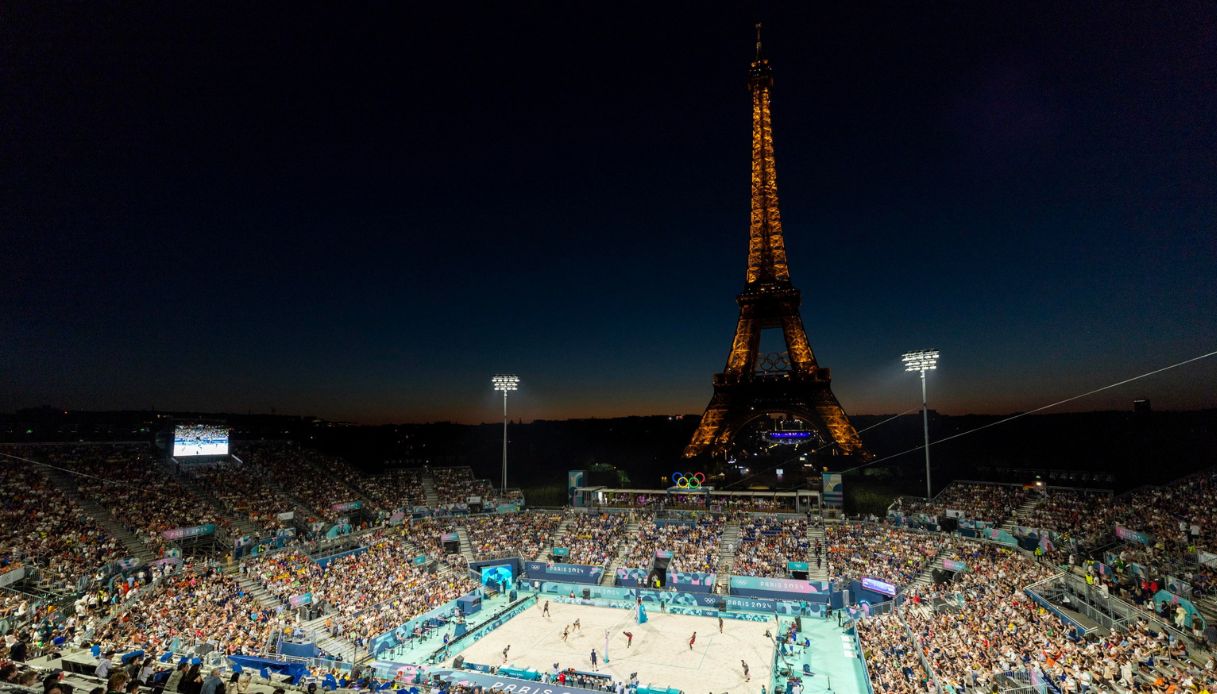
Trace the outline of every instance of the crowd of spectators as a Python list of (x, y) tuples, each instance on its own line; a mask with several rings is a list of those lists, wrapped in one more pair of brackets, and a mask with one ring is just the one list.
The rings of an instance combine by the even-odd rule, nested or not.
[(1136, 491), (1119, 501), (1120, 513), (1115, 520), (1130, 528), (1149, 533), (1157, 545), (1167, 552), (1185, 553), (1191, 544), (1217, 551), (1217, 470), (1186, 477), (1166, 487), (1153, 487)]
[(1033, 508), (1016, 516), (1016, 523), (1021, 526), (1050, 530), (1077, 541), (1080, 545), (1089, 546), (1101, 543), (1112, 536), (1115, 520), (1120, 511), (1120, 506), (1113, 502), (1111, 492), (1103, 490), (1078, 490), (1059, 488), (1050, 488)]
[(22, 567), (37, 571), (40, 581), (46, 586), (55, 590), (74, 590), (84, 576), (106, 563), (120, 558), (124, 552), (121, 545), (85, 513), (78, 503), (49, 481), (41, 470), (26, 463), (8, 458), (0, 458), (0, 574)]
[(607, 566), (620, 552), (626, 541), (626, 533), (627, 517), (620, 513), (577, 513), (572, 515), (568, 521), (564, 538), (560, 539), (569, 551), (568, 563)]
[(740, 496), (725, 497), (693, 492), (675, 493), (644, 493), (615, 491), (605, 491), (603, 506), (617, 508), (634, 508), (658, 511), (664, 509), (749, 513), (794, 513), (794, 497)]
[(397, 468), (378, 475), (364, 478), (360, 485), (366, 496), (383, 508), (393, 510), (401, 508), (407, 511), (414, 507), (423, 505), (425, 501), (425, 494), (422, 484), (422, 474), (420, 470)]
[(464, 522), (467, 537), (477, 558), (496, 558), (506, 556), (520, 556), (527, 560), (535, 560), (544, 549), (552, 546), (555, 533), (562, 519), (559, 513), (539, 511), (518, 513), (471, 516)]
[(475, 479), (470, 468), (466, 467), (454, 467), (450, 468), (435, 468), (431, 470), (438, 501), (441, 505), (453, 505), (466, 504), (470, 497), (479, 497), (484, 502), (488, 502), (495, 497), (495, 492), (489, 481), (484, 479)]
[(175, 528), (213, 524), (223, 527), (229, 524), (216, 510), (193, 494), (173, 477), (161, 453), (149, 444), (90, 444), (75, 446), (46, 446), (28, 457), (79, 473), (75, 480), (79, 492), (95, 500), (128, 529), (150, 546), (163, 549), (166, 545), (160, 533)]
[(142, 584), (137, 581), (120, 584), (120, 591), (109, 603), (98, 608), (113, 611), (113, 618), (81, 632), (81, 642), (99, 642), (103, 651), (123, 652), (138, 648), (157, 653), (172, 650), (177, 652), (204, 651), (209, 646), (228, 654), (261, 652), (271, 635), (285, 627), (284, 616), (261, 608), (240, 587), (235, 578), (223, 575), (216, 566), (204, 566), (197, 569), (187, 567), (150, 584)]
[(988, 545), (970, 544), (965, 551), (955, 554), (969, 566), (948, 588), (965, 601), (960, 609), (923, 601), (908, 602), (902, 612), (943, 688), (956, 690), (987, 690), (1002, 674), (1037, 669), (1043, 672), (1063, 692), (1098, 691), (1194, 691), (1215, 685), (1211, 659), (1204, 670), (1187, 657), (1186, 645), (1142, 621), (1098, 638), (1080, 637), (1024, 594), (1023, 587), (1049, 576), (1051, 570), (1012, 551)]
[(829, 525), (825, 530), (826, 553), (828, 564), (828, 575), (847, 580), (857, 580), (865, 576), (879, 579), (900, 586), (910, 583), (925, 569), (927, 564), (943, 547), (943, 536), (876, 524)]
[(701, 514), (689, 521), (685, 519), (657, 519), (645, 514), (639, 522), (637, 534), (632, 538), (622, 561), (623, 566), (633, 568), (650, 567), (657, 551), (671, 551), (672, 558), (668, 568), (673, 571), (714, 573), (717, 567), (719, 551), (718, 545), (725, 523), (724, 517)]
[(308, 555), (297, 549), (265, 554), (243, 562), (240, 570), (258, 581), (272, 594), (285, 603), (293, 596), (310, 592), (315, 582), (323, 572), (322, 568)]
[(787, 562), (821, 561), (820, 557), (811, 557), (812, 549), (808, 536), (808, 521), (803, 518), (787, 519), (756, 517), (741, 523), (740, 542), (735, 551), (732, 573), (745, 576), (776, 577), (786, 576)]
[(419, 614), (475, 589), (477, 585), (463, 570), (430, 573), (426, 565), (415, 565), (416, 547), (404, 540), (406, 528), (396, 528), (379, 534), (365, 551), (333, 559), (313, 581), (313, 600), (324, 609), (334, 613), (332, 632), (337, 636), (347, 635), (359, 646), (378, 634), (394, 629)]
[(358, 474), (344, 460), (323, 454), (311, 449), (284, 442), (243, 444), (234, 451), (245, 463), (261, 470), (266, 477), (286, 493), (303, 503), (319, 519), (332, 522), (347, 513), (333, 510), (334, 504), (353, 501), (357, 495), (343, 480), (358, 478)]
[(895, 612), (890, 611), (883, 614), (863, 619), (857, 622), (857, 631), (872, 684), (877, 692), (888, 694), (923, 694), (934, 691), (932, 680), (924, 667), (916, 647), (910, 639), (910, 635)]
[(280, 494), (261, 470), (248, 464), (229, 459), (207, 464), (190, 466), (186, 472), (198, 479), (206, 489), (236, 515), (247, 519), (264, 529), (276, 529), (287, 525), (276, 517), (279, 513), (294, 511), (295, 505)]
[(905, 504), (903, 509), (908, 513), (924, 513), (935, 517), (947, 515), (947, 511), (960, 511), (965, 518), (986, 521), (998, 527), (1013, 514), (1029, 497), (1029, 491), (1021, 486), (977, 483), (969, 482), (953, 482), (929, 503), (922, 501)]

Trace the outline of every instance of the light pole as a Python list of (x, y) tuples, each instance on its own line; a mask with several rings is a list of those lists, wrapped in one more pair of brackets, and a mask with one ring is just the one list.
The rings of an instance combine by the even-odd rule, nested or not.
[(920, 372), (923, 407), (923, 424), (926, 478), (927, 502), (931, 499), (932, 494), (930, 458), (928, 435), (928, 409), (926, 391), (926, 371), (935, 370), (939, 357), (939, 352), (935, 350), (922, 350), (905, 353), (902, 358), (907, 372)]
[(518, 390), (519, 379), (516, 375), (506, 374), (499, 374), (492, 377), (492, 385), (494, 390), (503, 392), (503, 430), (502, 453), (502, 492), (505, 497), (507, 486), (507, 428), (508, 424), (507, 411), (508, 392)]

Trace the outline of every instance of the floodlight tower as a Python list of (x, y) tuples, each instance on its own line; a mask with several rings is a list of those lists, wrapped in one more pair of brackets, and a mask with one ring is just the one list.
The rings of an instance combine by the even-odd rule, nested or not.
[(907, 372), (919, 372), (923, 399), (923, 425), (926, 477), (927, 503), (932, 496), (930, 457), (928, 434), (928, 409), (926, 391), (926, 371), (935, 370), (939, 357), (939, 352), (935, 350), (921, 350), (906, 353), (901, 357)]
[(492, 386), (495, 391), (501, 391), (503, 395), (503, 430), (502, 453), (502, 492), (505, 497), (507, 486), (507, 428), (508, 424), (507, 409), (508, 392), (518, 390), (519, 376), (508, 374), (499, 374), (492, 377)]

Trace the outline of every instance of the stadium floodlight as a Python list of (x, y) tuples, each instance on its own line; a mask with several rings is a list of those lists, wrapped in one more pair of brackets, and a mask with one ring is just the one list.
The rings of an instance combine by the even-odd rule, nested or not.
[(507, 374), (497, 374), (492, 377), (492, 386), (495, 391), (501, 391), (503, 395), (503, 430), (502, 453), (502, 494), (506, 497), (507, 481), (507, 434), (508, 418), (507, 401), (509, 392), (518, 390), (519, 379), (517, 375)]
[(927, 503), (932, 497), (931, 471), (928, 432), (928, 410), (926, 390), (926, 371), (931, 370), (936, 370), (939, 354), (938, 350), (919, 350), (905, 353), (902, 357), (906, 372), (919, 372), (923, 399), (923, 425), (926, 477)]

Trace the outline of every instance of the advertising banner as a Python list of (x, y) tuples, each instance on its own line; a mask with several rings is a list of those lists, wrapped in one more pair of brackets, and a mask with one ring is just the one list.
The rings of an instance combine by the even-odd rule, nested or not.
[(823, 502), (824, 506), (834, 508), (839, 508), (843, 506), (843, 481), (842, 474), (838, 473), (823, 473)]
[(668, 571), (668, 586), (691, 592), (712, 592), (716, 581), (716, 574), (696, 572), (684, 572)]
[(525, 570), (527, 578), (552, 581), (564, 581), (587, 584), (598, 584), (603, 576), (604, 567), (600, 566), (538, 562), (525, 562)]
[(1011, 547), (1017, 546), (1018, 542), (1008, 531), (997, 528), (986, 528), (982, 529), (978, 529), (978, 536)]
[(1200, 550), (1202, 551), (1198, 551), (1198, 563), (1210, 567), (1217, 568), (1217, 554), (1211, 552)]
[(288, 512), (277, 513), (275, 517), (279, 520), (293, 520), (295, 515), (295, 511), (286, 511)]
[(1151, 544), (1151, 537), (1148, 533), (1131, 529), (1118, 524), (1115, 527), (1115, 533), (1118, 539), (1145, 545)]
[(797, 580), (793, 579), (732, 576), (729, 583), (731, 595), (758, 597), (767, 597), (780, 599), (811, 600), (821, 601), (827, 599), (829, 589), (827, 582)]
[(494, 692), (502, 691), (511, 692), (526, 692), (540, 694), (604, 694), (599, 690), (587, 689), (563, 685), (557, 683), (543, 684), (536, 681), (503, 676), (502, 674), (492, 674), (469, 670), (458, 671), (431, 671), (452, 683), (464, 685), (469, 688), (480, 687), (481, 691)]
[(967, 571), (967, 565), (963, 562), (947, 558), (943, 558), (942, 565), (943, 563), (943, 569), (948, 571), (957, 572)]
[(185, 539), (203, 536), (215, 533), (216, 527), (214, 524), (206, 524), (197, 526), (175, 528), (162, 532), (162, 538), (169, 540), (176, 540)]
[(388, 522), (390, 526), (397, 526), (402, 524), (405, 518), (405, 513), (399, 510), (394, 512), (390, 517)]
[(350, 501), (348, 502), (336, 503), (331, 506), (331, 510), (335, 512), (345, 512), (362, 508), (362, 501)]
[(616, 570), (615, 583), (617, 586), (630, 587), (637, 587), (643, 584), (648, 572), (646, 568), (632, 568), (618, 567)]
[(417, 566), (425, 565), (427, 562), (427, 557), (425, 554), (421, 554), (415, 556), (413, 560), (413, 564)]
[(140, 565), (140, 560), (135, 557), (128, 557), (118, 560), (118, 565), (121, 570), (130, 570), (136, 568)]
[(551, 554), (556, 557), (569, 557), (569, 548), (563, 547), (552, 547)]
[(896, 586), (890, 583), (878, 579), (867, 577), (862, 577), (861, 582), (862, 589), (890, 597), (894, 597), (897, 591)]
[(289, 597), (289, 604), (293, 607), (298, 607), (312, 603), (312, 596), (311, 592), (295, 595)]
[(585, 471), (581, 470), (568, 470), (567, 493), (567, 499), (571, 506), (582, 506), (582, 495), (576, 495), (576, 488), (584, 486)]
[[(582, 599), (582, 588), (568, 583), (556, 582), (537, 583), (537, 588), (543, 593), (553, 595), (556, 599), (567, 603), (623, 609), (632, 609), (640, 598), (650, 611), (665, 611), (675, 614), (688, 614), (716, 616), (721, 608), (737, 612), (790, 615), (823, 615), (825, 603), (799, 600), (782, 600), (686, 592), (661, 591), (623, 587), (594, 586), (587, 588), (590, 598)], [(578, 596), (573, 600), (567, 597), (573, 588)], [(722, 613), (724, 617), (741, 618), (729, 613)]]
[(521, 511), (521, 505), (518, 503), (503, 503), (497, 505), (495, 508), (496, 512), (501, 514), (510, 513), (515, 513)]
[(787, 561), (787, 570), (790, 572), (809, 572), (809, 564), (805, 562)]
[(459, 535), (454, 532), (448, 532), (441, 535), (440, 540), (442, 543), (455, 542), (459, 542)]

